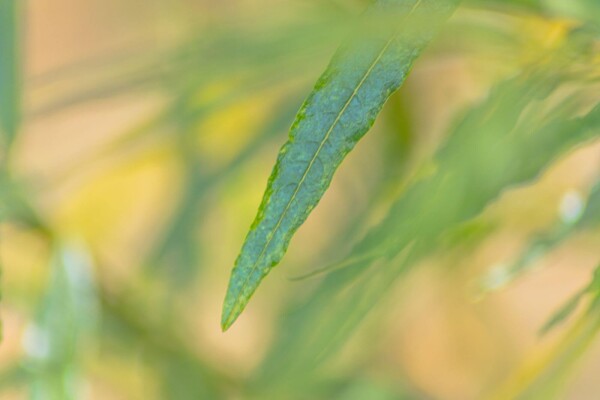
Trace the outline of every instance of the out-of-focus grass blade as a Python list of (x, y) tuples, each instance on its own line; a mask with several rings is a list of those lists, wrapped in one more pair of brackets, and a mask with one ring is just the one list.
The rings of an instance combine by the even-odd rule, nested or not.
[(569, 300), (548, 320), (540, 330), (540, 335), (544, 335), (563, 323), (573, 314), (579, 305), (583, 297), (586, 293), (587, 289), (580, 292), (575, 295)]
[(595, 271), (592, 281), (586, 287), (576, 294), (559, 309), (544, 325), (540, 330), (540, 334), (542, 335), (547, 333), (567, 320), (577, 308), (584, 296), (590, 295), (597, 298), (600, 293), (600, 266)]
[(89, 344), (90, 335), (96, 330), (99, 311), (89, 256), (80, 246), (66, 245), (58, 249), (51, 266), (51, 274), (46, 293), (43, 297), (34, 323), (27, 328), (24, 340), (24, 347), (27, 358), (24, 363), (24, 368), (28, 371), (31, 380), (29, 385), (34, 399), (51, 399), (78, 400), (82, 395), (81, 351)]
[(1, 153), (6, 153), (7, 149), (12, 143), (16, 135), (20, 121), (21, 82), (20, 67), (20, 37), (19, 33), (20, 25), (20, 13), (19, 13), (21, 2), (18, 0), (0, 0), (0, 132), (2, 135), (2, 144), (4, 148)]
[(393, 27), (382, 28), (374, 37), (367, 36), (343, 47), (338, 52), (301, 109), (290, 131), (290, 138), (281, 150), (255, 221), (252, 225), (233, 270), (224, 304), (222, 319), (222, 329), (227, 330), (237, 318), (262, 280), (282, 258), (294, 233), (303, 223), (326, 191), (338, 166), (371, 126), (386, 100), (403, 82), (415, 59), (434, 34), (438, 26), (456, 7), (457, 1), (416, 0), (412, 2), (404, 1), (380, 1), (373, 7), (373, 12), (404, 12)]

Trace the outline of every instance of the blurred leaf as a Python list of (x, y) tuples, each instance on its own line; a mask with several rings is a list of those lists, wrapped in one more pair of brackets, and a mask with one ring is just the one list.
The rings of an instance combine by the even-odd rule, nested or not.
[(52, 262), (51, 274), (46, 293), (43, 297), (34, 323), (26, 329), (24, 345), (27, 356), (24, 366), (31, 378), (30, 386), (32, 398), (38, 400), (77, 400), (81, 398), (82, 382), (81, 350), (89, 343), (90, 336), (97, 327), (99, 311), (89, 257), (80, 246), (68, 245), (58, 249)]
[[(286, 385), (297, 389), (307, 384), (316, 372), (316, 367), (342, 347), (344, 343), (371, 309), (385, 298), (399, 276), (418, 260), (435, 252), (444, 233), (480, 214), (486, 206), (508, 188), (528, 182), (537, 176), (557, 157), (575, 146), (600, 134), (600, 105), (581, 117), (571, 118), (571, 112), (564, 113), (551, 109), (543, 123), (539, 125), (537, 112), (530, 116), (531, 106), (551, 93), (561, 81), (560, 77), (543, 69), (539, 71), (529, 71), (497, 85), (488, 98), (469, 111), (454, 129), (446, 143), (438, 152), (436, 173), (412, 185), (399, 197), (389, 212), (352, 251), (344, 268), (331, 272), (310, 296), (289, 309), (279, 325), (279, 339), (266, 359), (258, 379), (258, 385)], [(402, 257), (402, 250), (409, 252)]]
[[(590, 304), (587, 309), (555, 346), (548, 352), (537, 354), (532, 358), (528, 358), (524, 364), (490, 398), (501, 400), (506, 399), (537, 399), (541, 400), (565, 398), (563, 391), (576, 366), (596, 339), (600, 330), (600, 273), (600, 268), (596, 268), (593, 279), (586, 291), (591, 295)], [(570, 301), (567, 306), (571, 305)]]
[(583, 289), (575, 295), (550, 318), (544, 325), (540, 331), (542, 336), (561, 324), (572, 315), (584, 296), (590, 295), (597, 298), (600, 293), (600, 265), (594, 272), (592, 281)]
[[(373, 7), (373, 12), (397, 12), (399, 8), (405, 15), (399, 28), (385, 27), (376, 37), (364, 38), (344, 47), (337, 53), (329, 67), (319, 80), (300, 111), (290, 131), (290, 138), (281, 151), (256, 219), (251, 228), (233, 270), (223, 309), (222, 329), (227, 330), (237, 318), (262, 280), (274, 266), (278, 264), (286, 251), (293, 234), (301, 226), (327, 189), (335, 171), (345, 157), (371, 126), (386, 100), (403, 82), (414, 60), (434, 34), (437, 27), (456, 7), (456, 1), (446, 2), (416, 0), (412, 3), (380, 1)], [(412, 25), (411, 19), (421, 20), (421, 27), (413, 31), (405, 27)], [(422, 23), (427, 16), (427, 27)]]
[(37, 229), (46, 234), (49, 238), (52, 234), (36, 210), (29, 201), (29, 193), (5, 171), (0, 172), (0, 223), (8, 221), (17, 223)]
[[(20, 44), (19, 33), (20, 1), (16, 0), (0, 0), (0, 132), (2, 135), (2, 144), (8, 148), (13, 141), (16, 135), (20, 119)], [(6, 152), (6, 148), (2, 151)]]
[(480, 289), (485, 292), (502, 288), (513, 281), (527, 271), (534, 267), (536, 262), (573, 235), (585, 229), (593, 229), (600, 225), (600, 182), (593, 186), (586, 202), (579, 193), (570, 191), (564, 195), (560, 205), (560, 218), (550, 230), (538, 233), (527, 243), (525, 247), (513, 262), (496, 266), (483, 278), (480, 284)]
[(195, 349), (183, 341), (171, 324), (162, 322), (158, 323), (131, 305), (131, 294), (119, 295), (102, 292), (101, 297), (103, 316), (104, 339), (114, 339), (122, 346), (117, 349), (119, 356), (138, 354), (143, 349), (145, 361), (157, 366), (161, 381), (161, 387), (165, 398), (177, 400), (194, 399), (216, 399), (227, 398), (226, 393), (236, 390), (239, 384), (227, 371), (222, 371), (219, 367), (208, 362), (197, 355)]
[[(269, 19), (236, 21), (232, 16), (225, 21), (191, 26), (191, 32), (166, 46), (130, 50), (124, 53), (63, 67), (35, 78), (32, 88), (41, 100), (35, 102), (31, 116), (35, 117), (60, 111), (64, 108), (94, 100), (109, 98), (124, 93), (141, 90), (158, 89), (176, 97), (203, 89), (217, 81), (243, 78), (255, 81), (293, 79), (303, 74), (307, 74), (317, 67), (305, 61), (325, 53), (338, 42), (338, 37), (352, 26), (353, 19), (346, 13), (325, 14), (319, 4), (316, 13), (303, 13), (284, 23), (274, 23)], [(47, 91), (53, 95), (44, 96)]]
[(15, 387), (20, 387), (28, 383), (30, 377), (27, 370), (20, 365), (13, 366), (3, 369), (0, 373), (0, 392), (11, 389)]
[(592, 188), (587, 200), (585, 207), (580, 218), (576, 222), (577, 228), (582, 229), (592, 229), (597, 228), (600, 224), (600, 178)]
[(582, 297), (586, 294), (587, 290), (584, 290), (574, 296), (551, 317), (544, 325), (540, 330), (540, 334), (543, 335), (549, 332), (564, 322), (574, 313), (581, 301)]
[(547, 9), (558, 14), (561, 14), (573, 18), (577, 18), (583, 20), (590, 20), (596, 22), (596, 23), (600, 21), (600, 4), (595, 0), (538, 0), (543, 3)]
[(361, 400), (365, 399), (374, 400), (395, 400), (426, 399), (425, 393), (413, 394), (406, 388), (402, 387), (396, 379), (392, 379), (388, 382), (380, 379), (371, 379), (358, 376), (351, 376), (345, 381), (339, 383), (342, 383), (337, 391), (323, 398), (345, 400)]

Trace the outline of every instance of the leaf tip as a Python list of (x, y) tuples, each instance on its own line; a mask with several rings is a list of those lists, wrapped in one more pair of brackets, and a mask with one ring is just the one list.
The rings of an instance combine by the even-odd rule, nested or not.
[(224, 303), (222, 313), (221, 322), (221, 326), (222, 332), (226, 332), (233, 324), (237, 319), (241, 313), (244, 308), (242, 305), (240, 308), (240, 299), (236, 296), (232, 295), (231, 291), (228, 291)]
[(225, 320), (224, 322), (223, 320), (221, 323), (221, 329), (224, 334), (228, 329), (229, 329), (230, 325), (226, 324)]
[(230, 328), (237, 318), (237, 315), (233, 314), (227, 309), (224, 308), (222, 315), (221, 324), (222, 333), (223, 332), (225, 332)]

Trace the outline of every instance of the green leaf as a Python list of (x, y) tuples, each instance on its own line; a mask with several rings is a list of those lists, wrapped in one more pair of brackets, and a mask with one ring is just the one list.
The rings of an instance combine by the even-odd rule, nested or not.
[(20, 117), (20, 89), (18, 35), (19, 26), (18, 21), (18, 1), (14, 0), (0, 0), (0, 133), (2, 136), (2, 144), (7, 147), (11, 144), (16, 134), (18, 128)]
[(371, 9), (372, 13), (391, 13), (400, 12), (402, 16), (393, 24), (384, 24), (342, 47), (337, 53), (300, 110), (291, 128), (288, 142), (282, 148), (272, 174), (256, 219), (251, 227), (232, 273), (222, 315), (222, 328), (226, 331), (237, 318), (262, 280), (283, 257), (293, 235), (306, 219), (326, 191), (338, 166), (372, 125), (388, 97), (403, 83), (415, 59), (431, 38), (440, 22), (447, 18), (459, 1), (416, 0), (408, 1), (379, 0)]

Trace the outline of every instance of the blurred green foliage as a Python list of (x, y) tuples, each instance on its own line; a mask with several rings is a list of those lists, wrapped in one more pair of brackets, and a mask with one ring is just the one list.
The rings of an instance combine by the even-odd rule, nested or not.
[(21, 93), (21, 72), (20, 35), (21, 5), (19, 1), (13, 0), (2, 0), (0, 3), (0, 132), (2, 139), (2, 145), (3, 149), (2, 156), (3, 160), (7, 155), (7, 150), (16, 135), (21, 117), (20, 113)]
[[(215, 6), (209, 17), (198, 16), (192, 2), (160, 2), (168, 10), (180, 10), (193, 23), (168, 15), (184, 26), (180, 33), (146, 51), (99, 59), (23, 80), (20, 52), (25, 48), (19, 31), (28, 26), (17, 1), (0, 0), (0, 116), (5, 164), (0, 174), (0, 227), (5, 306), (22, 321), (18, 340), (4, 339), (17, 353), (0, 370), (0, 398), (16, 391), (37, 399), (124, 398), (205, 399), (392, 399), (453, 398), (438, 394), (381, 354), (395, 351), (385, 347), (398, 303), (408, 272), (429, 262), (444, 267), (458, 258), (466, 262), (510, 221), (489, 216), (510, 194), (540, 181), (548, 169), (578, 148), (593, 148), (600, 131), (598, 4), (594, 0), (466, 1), (413, 68), (417, 78), (390, 99), (375, 126), (369, 152), (351, 159), (329, 195), (340, 215), (314, 215), (321, 224), (311, 240), (292, 242), (291, 248), (303, 246), (283, 267), (291, 276), (308, 274), (310, 279), (272, 281), (247, 321), (225, 336), (218, 333), (218, 312), (230, 265), (256, 207), (275, 154), (306, 94), (343, 38), (356, 28), (366, 1), (287, 1), (260, 8)], [(156, 110), (86, 156), (52, 174), (36, 176), (14, 160), (27, 148), (28, 123), (72, 110), (75, 106), (114, 99), (124, 95), (161, 98)], [(596, 278), (551, 318), (545, 329), (559, 336), (557, 345), (532, 366), (494, 365), (493, 378), (479, 382), (479, 398), (560, 398), (581, 357), (587, 352), (600, 327)], [(503, 267), (489, 271), (467, 272), (477, 283), (478, 296), (490, 296), (516, 282), (536, 262), (578, 237), (589, 236), (591, 251), (598, 248), (598, 184), (592, 180), (579, 191), (564, 193), (556, 222), (523, 233), (519, 254), (502, 256)], [(168, 184), (160, 196), (172, 199), (172, 205), (153, 204), (137, 240), (125, 243), (130, 258), (115, 266), (111, 254), (121, 255), (113, 238), (133, 224), (130, 211), (142, 207), (149, 195), (125, 179), (120, 191), (93, 191), (86, 197), (64, 189), (63, 183), (84, 170), (83, 188), (105, 188), (104, 175), (124, 176), (147, 161), (166, 173)], [(434, 105), (440, 77), (467, 86), (450, 66), (453, 59), (461, 59), (481, 82), (465, 102), (442, 96), (442, 108)], [(250, 348), (250, 362), (238, 367), (234, 353), (222, 350), (226, 348)], [(464, 277), (466, 267), (445, 270), (448, 287)], [(66, 190), (65, 211), (46, 196)], [(107, 218), (101, 207), (107, 203), (122, 211), (119, 218)], [(104, 236), (86, 227), (102, 223), (114, 225)], [(37, 267), (35, 274), (19, 272), (28, 256)], [(21, 92), (32, 97), (21, 114)], [(542, 197), (527, 200), (541, 207), (550, 203)], [(567, 320), (585, 300), (587, 309)], [(103, 171), (85, 175), (86, 168)]]

